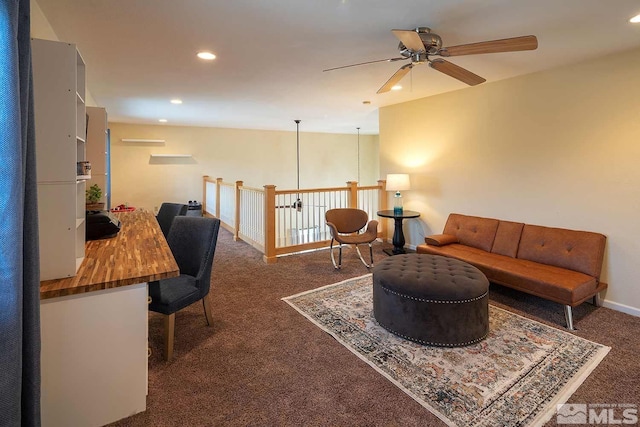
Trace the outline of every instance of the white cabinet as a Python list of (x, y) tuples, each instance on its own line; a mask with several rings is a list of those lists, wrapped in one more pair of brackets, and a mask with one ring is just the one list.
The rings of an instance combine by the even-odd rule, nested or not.
[(91, 178), (87, 182), (87, 187), (96, 184), (101, 188), (103, 196), (100, 201), (105, 203), (105, 209), (111, 208), (108, 204), (110, 187), (109, 183), (110, 179), (109, 174), (109, 159), (108, 155), (109, 149), (109, 143), (107, 123), (108, 123), (106, 109), (101, 107), (86, 107), (87, 123), (86, 158), (91, 164)]
[(84, 257), (85, 239), (85, 181), (77, 177), (77, 162), (85, 160), (86, 119), (85, 106), (85, 64), (74, 44), (46, 40), (32, 39), (32, 55), (34, 90), (34, 103), (38, 191), (38, 206), (40, 241), (40, 269), (41, 281), (74, 276)]
[(148, 292), (146, 283), (42, 300), (40, 307), (42, 346), (41, 350), (42, 372), (42, 391), (41, 402), (42, 426), (101, 426), (146, 410), (147, 378), (147, 300)]

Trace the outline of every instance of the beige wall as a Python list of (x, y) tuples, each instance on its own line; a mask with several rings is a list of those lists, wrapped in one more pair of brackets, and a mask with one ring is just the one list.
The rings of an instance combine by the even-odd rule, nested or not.
[[(110, 123), (111, 135), (112, 206), (123, 203), (153, 209), (165, 201), (183, 202), (202, 199), (202, 176), (221, 177), (226, 182), (244, 181), (244, 185), (261, 188), (268, 184), (276, 185), (280, 189), (296, 189), (296, 141), (295, 124), (292, 120), (293, 131), (275, 131), (144, 125)], [(344, 186), (347, 181), (358, 179), (358, 142), (357, 135), (300, 132), (300, 188)], [(379, 178), (378, 145), (378, 136), (360, 135), (360, 180), (363, 185), (374, 185)], [(192, 154), (192, 159), (150, 159), (152, 153)], [(122, 139), (164, 139), (165, 143), (138, 143), (122, 142)]]
[(30, 3), (31, 13), (30, 17), (31, 23), (31, 37), (36, 38), (48, 40), (59, 40), (55, 32), (46, 18), (38, 4), (35, 0), (31, 0)]
[(608, 237), (603, 278), (610, 286), (605, 296), (607, 305), (640, 315), (638, 264), (640, 257), (640, 142), (640, 49), (584, 63), (479, 86), (402, 104), (382, 108), (380, 112), (380, 141), (381, 173), (410, 172), (413, 190), (404, 193), (405, 207), (422, 213), (420, 220), (408, 222), (405, 227), (406, 240), (413, 245), (422, 243), (425, 234), (440, 233), (450, 211), (537, 224), (601, 232)]
[[(60, 41), (54, 30), (38, 4), (35, 0), (30, 0), (30, 6), (31, 10), (30, 21), (31, 26), (30, 31), (31, 37), (47, 40)], [(86, 88), (85, 99), (86, 106), (97, 106), (97, 105), (88, 88)], [(65, 42), (77, 44), (77, 41), (71, 41), (65, 40)]]

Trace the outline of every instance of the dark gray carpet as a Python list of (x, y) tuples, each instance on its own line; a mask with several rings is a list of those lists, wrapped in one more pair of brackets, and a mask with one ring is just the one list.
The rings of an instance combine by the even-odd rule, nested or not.
[[(207, 327), (201, 304), (194, 304), (176, 315), (175, 357), (168, 363), (161, 359), (162, 339), (161, 318), (150, 312), (150, 344), (154, 352), (149, 361), (149, 392), (146, 411), (112, 425), (121, 426), (443, 426), (442, 422), (337, 342), (282, 301), (283, 297), (368, 273), (353, 250), (345, 250), (342, 271), (334, 271), (326, 250), (279, 258), (276, 264), (264, 265), (261, 254), (243, 242), (234, 242), (229, 232), (221, 229), (214, 261), (212, 279), (213, 327)], [(587, 303), (574, 310), (576, 334), (613, 348), (568, 402), (576, 403), (640, 403), (640, 318), (603, 308), (597, 308)], [(563, 310), (560, 305), (492, 284), (491, 299), (497, 306), (556, 327), (564, 326)], [(373, 246), (376, 260), (386, 257), (382, 249), (391, 245), (378, 243)], [(555, 425), (555, 418), (546, 425)]]

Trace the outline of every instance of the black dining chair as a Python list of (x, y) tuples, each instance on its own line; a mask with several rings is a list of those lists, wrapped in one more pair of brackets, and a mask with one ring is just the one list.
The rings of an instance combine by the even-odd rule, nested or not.
[(170, 229), (173, 221), (176, 216), (185, 216), (189, 207), (185, 204), (164, 202), (161, 206), (156, 217), (162, 231), (166, 239)]
[(213, 259), (215, 251), (220, 224), (220, 219), (199, 217), (177, 216), (174, 220), (168, 235), (167, 241), (179, 268), (181, 274), (177, 277), (149, 282), (149, 294), (151, 298), (149, 309), (164, 315), (164, 360), (170, 360), (173, 354), (175, 321), (176, 312), (202, 299), (206, 319), (208, 327), (212, 325), (211, 308), (208, 299)]

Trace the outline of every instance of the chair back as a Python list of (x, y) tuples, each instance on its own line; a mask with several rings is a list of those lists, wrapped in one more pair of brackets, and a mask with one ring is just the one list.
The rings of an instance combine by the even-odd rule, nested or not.
[(365, 210), (350, 208), (337, 208), (326, 211), (325, 216), (325, 220), (335, 225), (336, 228), (339, 233), (353, 233), (359, 231), (368, 224), (368, 216)]
[(185, 216), (189, 207), (185, 204), (172, 203), (164, 202), (161, 206), (156, 217), (162, 231), (166, 239), (167, 238), (173, 221), (176, 216)]
[(215, 218), (176, 216), (167, 239), (168, 244), (178, 265), (180, 273), (195, 277), (202, 298), (209, 292), (212, 266), (220, 224), (220, 220)]

